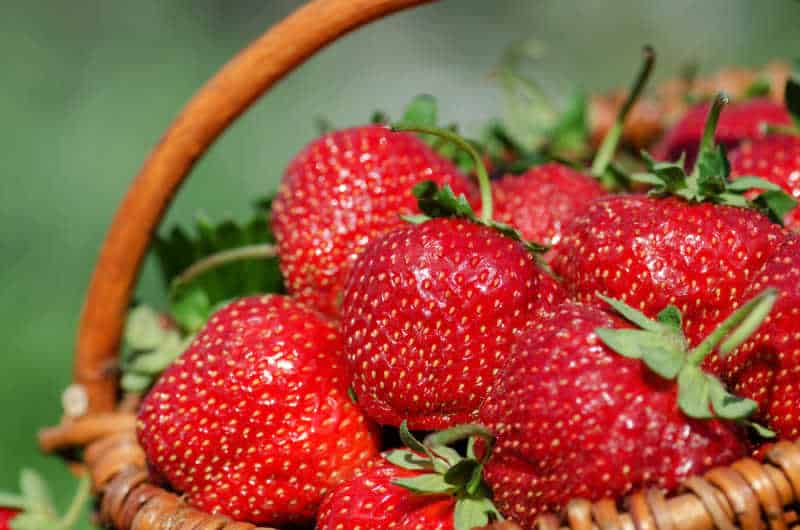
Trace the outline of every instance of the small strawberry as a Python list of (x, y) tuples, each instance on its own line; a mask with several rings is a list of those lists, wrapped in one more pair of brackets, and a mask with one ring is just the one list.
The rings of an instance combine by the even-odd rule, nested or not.
[[(451, 436), (462, 438), (473, 434), (483, 436), (492, 444), (492, 437), (483, 427), (472, 425), (462, 425), (448, 432), (437, 433), (422, 443), (412, 437), (405, 424), (401, 424), (401, 436), (413, 450), (403, 449), (391, 451), (385, 455), (386, 461), (335, 488), (325, 499), (320, 509), (316, 530), (474, 530), (502, 517), (490, 501), (490, 492), (481, 477), (486, 458), (478, 460), (473, 451), (474, 443), (470, 440), (466, 458), (445, 445), (457, 441)], [(445, 443), (436, 442), (443, 436), (448, 438)]]
[(20, 475), (20, 494), (0, 492), (0, 530), (69, 530), (75, 527), (81, 517), (90, 497), (90, 483), (88, 477), (81, 481), (67, 511), (63, 515), (59, 514), (53, 502), (50, 489), (42, 477), (35, 471), (28, 469), (23, 469)]
[(386, 127), (374, 125), (337, 131), (326, 134), (310, 143), (289, 163), (273, 205), (272, 224), (278, 244), (280, 263), (289, 291), (302, 301), (329, 315), (336, 316), (343, 285), (355, 259), (373, 238), (403, 224), (400, 216), (416, 212), (416, 203), (411, 191), (414, 184), (428, 180), (449, 185), (456, 191), (471, 197), (473, 190), (471, 183), (449, 162), (431, 150), (423, 141), (411, 134), (395, 134)]
[(187, 502), (207, 512), (224, 514), (239, 520), (276, 525), (311, 521), (326, 490), (351, 476), (359, 466), (377, 454), (378, 434), (348, 397), (349, 376), (341, 358), (342, 343), (335, 327), (316, 313), (289, 298), (277, 295), (241, 298), (216, 312), (182, 355), (163, 374), (144, 400), (139, 414), (138, 436), (153, 472), (186, 496)]
[(797, 407), (800, 402), (800, 317), (800, 239), (792, 237), (765, 264), (743, 295), (749, 296), (768, 286), (776, 288), (779, 294), (775, 307), (764, 323), (748, 341), (740, 348), (722, 361), (722, 376), (738, 394), (749, 398), (759, 403), (759, 417), (782, 438), (795, 439), (800, 435), (800, 414)]
[(560, 286), (538, 266), (530, 250), (539, 250), (518, 240), (521, 236), (508, 227), (491, 221), (492, 203), (487, 176), (477, 154), (469, 144), (449, 132), (425, 128), (424, 132), (441, 134), (474, 154), (481, 185), (483, 211), (479, 220), (464, 197), (456, 198), (452, 191), (429, 182), (415, 187), (422, 211), (431, 216), (449, 216), (432, 219), (426, 215), (410, 220), (421, 223), (399, 228), (374, 240), (356, 261), (344, 291), (342, 323), (346, 354), (354, 375), (353, 386), (360, 407), (378, 423), (398, 426), (405, 419), (412, 429), (429, 430), (444, 428), (472, 419), (509, 353), (511, 346), (539, 309), (551, 306), (564, 298)]
[[(722, 148), (715, 146), (711, 140), (715, 122), (724, 101), (719, 98), (715, 102), (704, 139), (699, 162), (691, 175), (686, 175), (680, 162), (672, 164), (649, 162), (652, 174), (633, 176), (655, 186), (651, 195), (618, 195), (595, 201), (569, 226), (561, 243), (554, 248), (553, 268), (576, 298), (583, 303), (598, 303), (598, 293), (622, 300), (652, 317), (665, 305), (676, 305), (684, 315), (687, 334), (693, 343), (702, 337), (735, 307), (749, 282), (786, 236), (786, 232), (760, 212), (747, 206), (757, 206), (740, 195), (748, 189), (727, 181), (727, 163)], [(775, 185), (759, 180), (760, 187), (770, 190), (755, 201), (775, 218), (782, 218), (786, 211), (785, 195)], [(658, 197), (670, 193), (676, 197)]]
[(621, 137), (626, 118), (644, 87), (654, 64), (655, 56), (651, 47), (644, 47), (644, 63), (626, 100), (621, 106), (614, 122), (598, 151), (595, 162), (590, 169), (580, 171), (558, 161), (536, 166), (519, 175), (508, 174), (494, 183), (492, 187), (496, 219), (519, 230), (524, 238), (551, 246), (560, 241), (565, 224), (594, 200), (607, 194), (599, 180), (607, 180), (610, 163)]
[[(719, 124), (714, 138), (728, 149), (733, 149), (745, 140), (763, 137), (762, 125), (766, 123), (785, 125), (791, 124), (791, 118), (784, 106), (769, 99), (762, 98), (733, 103), (719, 119)], [(710, 102), (703, 102), (690, 108), (685, 114), (666, 134), (652, 150), (657, 160), (673, 161), (684, 155), (687, 168), (694, 164), (698, 152), (697, 148), (704, 131), (704, 124), (712, 106)]]
[[(791, 113), (797, 128), (793, 130), (784, 127), (783, 134), (770, 134), (743, 144), (730, 154), (731, 174), (733, 179), (754, 175), (765, 179), (779, 186), (794, 198), (800, 199), (800, 83), (790, 78), (786, 83), (785, 96), (787, 107)], [(786, 226), (794, 230), (800, 230), (800, 212), (796, 209), (786, 217)]]
[(527, 530), (533, 530), (537, 516), (546, 511), (560, 511), (571, 498), (619, 498), (643, 486), (657, 486), (670, 491), (677, 489), (683, 479), (748, 454), (748, 441), (741, 427), (728, 419), (746, 423), (756, 404), (729, 394), (718, 379), (703, 373), (698, 366), (718, 342), (731, 333), (724, 346), (731, 348), (745, 338), (774, 301), (774, 292), (766, 292), (737, 311), (698, 347), (690, 350), (681, 330), (680, 312), (673, 306), (663, 310), (655, 322), (622, 302), (606, 300), (639, 329), (600, 309), (569, 302), (540, 317), (517, 344), (498, 382), (480, 410), (480, 420), (497, 436), (497, 445), (484, 470), (500, 511)]

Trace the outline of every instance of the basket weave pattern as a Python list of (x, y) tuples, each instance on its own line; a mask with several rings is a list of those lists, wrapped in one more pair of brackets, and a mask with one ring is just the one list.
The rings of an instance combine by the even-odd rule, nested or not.
[[(272, 28), (229, 62), (196, 94), (166, 132), (134, 180), (116, 214), (103, 245), (86, 298), (78, 333), (72, 394), (63, 423), (40, 433), (40, 447), (49, 452), (83, 448), (83, 465), (75, 464), (75, 470), (88, 472), (99, 500), (99, 523), (122, 530), (251, 530), (256, 526), (201, 512), (185, 504), (178, 496), (148, 482), (145, 455), (135, 436), (136, 397), (118, 400), (117, 358), (124, 319), (138, 272), (153, 234), (172, 198), (194, 164), (221, 133), (265, 91), (324, 46), (348, 32), (383, 16), (434, 0), (313, 0)], [(800, 446), (783, 440), (768, 451), (764, 464), (748, 458), (685, 481), (685, 492), (668, 499), (656, 488), (636, 493), (625, 500), (626, 513), (618, 512), (618, 502), (573, 500), (563, 514), (542, 516), (539, 525), (542, 530), (735, 530), (787, 529), (800, 524), (794, 505), (800, 501)]]

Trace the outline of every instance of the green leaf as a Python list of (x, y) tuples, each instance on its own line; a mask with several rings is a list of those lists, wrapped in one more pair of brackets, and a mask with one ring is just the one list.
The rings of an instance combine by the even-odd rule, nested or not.
[(577, 89), (567, 100), (564, 110), (548, 132), (550, 147), (556, 152), (572, 152), (579, 151), (587, 145), (590, 133), (588, 119), (588, 100), (585, 92)]
[(748, 99), (763, 97), (769, 95), (771, 88), (771, 84), (769, 80), (762, 77), (759, 77), (750, 84), (745, 91), (744, 97)]
[(28, 508), (28, 505), (25, 499), (20, 495), (3, 492), (0, 492), (0, 506), (10, 508), (21, 510), (24, 510)]
[(464, 459), (458, 452), (451, 448), (443, 445), (438, 445), (436, 446), (428, 446), (430, 452), (435, 456), (440, 458), (446, 462), (450, 466), (454, 466)]
[(123, 339), (127, 345), (136, 350), (151, 350), (156, 348), (164, 339), (166, 331), (162, 325), (160, 315), (152, 308), (145, 305), (138, 305), (129, 312), (126, 321)]
[(659, 375), (667, 379), (673, 379), (678, 373), (685, 361), (685, 353), (675, 340), (659, 333), (644, 330), (630, 329), (614, 329), (600, 328), (595, 331), (604, 343), (619, 354), (629, 358), (640, 359), (652, 370)]
[(782, 191), (766, 191), (755, 198), (752, 202), (764, 212), (774, 222), (782, 224), (786, 215), (797, 206), (797, 200), (792, 197), (781, 190)]
[(153, 383), (155, 379), (154, 376), (131, 372), (127, 372), (122, 375), (120, 382), (121, 387), (125, 392), (134, 393), (142, 393), (148, 389)]
[(709, 397), (709, 379), (698, 367), (691, 365), (686, 365), (680, 372), (678, 376), (678, 403), (681, 410), (689, 417), (700, 419), (708, 419), (713, 417), (710, 406)]
[(729, 353), (750, 337), (763, 322), (774, 306), (778, 296), (777, 291), (773, 288), (768, 288), (763, 291), (746, 305), (755, 303), (749, 310), (744, 318), (720, 345), (719, 352), (724, 356)]
[(448, 184), (446, 184), (440, 188), (434, 181), (424, 181), (414, 186), (412, 191), (418, 201), (418, 204), (421, 211), (431, 217), (446, 217), (451, 216), (468, 218), (475, 221), (476, 216), (471, 206), (467, 200), (463, 195), (456, 196)]
[(776, 438), (776, 433), (770, 429), (755, 422), (747, 421), (741, 421), (742, 424), (751, 428), (756, 431), (759, 436), (763, 438)]
[(433, 465), (429, 458), (421, 456), (418, 454), (406, 449), (397, 449), (388, 452), (384, 457), (387, 461), (393, 464), (404, 469), (413, 470), (433, 471)]
[(757, 403), (752, 400), (737, 396), (728, 392), (717, 378), (712, 376), (707, 376), (710, 398), (715, 415), (721, 418), (733, 420), (737, 420), (746, 418), (752, 415), (757, 409)]
[(441, 495), (454, 493), (456, 489), (453, 485), (445, 481), (444, 475), (437, 473), (429, 473), (411, 477), (407, 477), (394, 479), (392, 483), (408, 490), (418, 495)]
[(608, 304), (617, 312), (630, 322), (645, 330), (659, 332), (663, 330), (663, 326), (649, 318), (641, 312), (622, 301), (614, 299), (598, 293), (597, 296), (602, 300)]
[(784, 95), (784, 100), (787, 108), (792, 116), (796, 126), (800, 128), (800, 82), (793, 78), (787, 79)]
[(475, 460), (469, 459), (461, 459), (457, 463), (448, 469), (444, 476), (445, 481), (449, 484), (461, 488), (463, 487), (472, 479), (475, 469), (480, 467), (479, 463)]
[(774, 183), (760, 177), (754, 176), (743, 176), (737, 178), (728, 184), (728, 191), (745, 192), (754, 189), (778, 191), (783, 191), (781, 187)]
[(679, 309), (674, 306), (670, 305), (659, 313), (657, 316), (659, 322), (681, 333), (682, 333), (682, 316)]
[(642, 172), (631, 173), (630, 178), (631, 180), (637, 182), (650, 185), (656, 187), (662, 187), (664, 183), (663, 179), (656, 175), (657, 174)]
[(402, 215), (400, 218), (407, 222), (414, 225), (421, 224), (430, 220), (432, 220), (430, 216), (423, 214), (410, 214), (406, 215)]
[(487, 525), (494, 520), (502, 520), (502, 516), (490, 500), (484, 497), (464, 497), (457, 500), (454, 512), (454, 526), (455, 530), (473, 530)]
[(436, 126), (438, 122), (438, 105), (436, 99), (432, 96), (423, 94), (415, 97), (406, 108), (402, 118), (402, 122), (417, 125)]
[(172, 316), (182, 329), (186, 330), (191, 333), (199, 331), (205, 323), (212, 312), (212, 302), (207, 291), (201, 286), (193, 284), (179, 288), (174, 296), (170, 306), (170, 312)]
[(36, 512), (25, 512), (18, 514), (10, 523), (11, 530), (54, 530), (56, 527), (56, 522), (54, 518), (42, 513)]

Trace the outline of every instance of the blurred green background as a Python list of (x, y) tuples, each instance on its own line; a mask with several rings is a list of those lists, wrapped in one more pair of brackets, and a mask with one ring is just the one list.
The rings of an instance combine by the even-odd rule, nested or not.
[[(0, 257), (0, 323), (6, 362), (0, 373), (0, 397), (5, 425), (0, 429), (0, 489), (15, 489), (17, 472), (24, 464), (40, 469), (51, 478), (62, 505), (69, 495), (72, 480), (57, 461), (38, 455), (33, 437), (39, 427), (58, 421), (60, 391), (68, 384), (74, 331), (84, 291), (104, 230), (125, 188), (151, 146), (193, 91), (236, 51), (302, 2), (285, 0), (0, 0)], [(642, 1), (532, 0), (445, 0), (372, 25), (347, 37), (318, 55), (276, 88), (230, 130), (199, 165), (170, 212), (166, 224), (189, 220), (201, 209), (213, 217), (247, 212), (249, 200), (273, 188), (287, 160), (315, 134), (313, 118), (324, 115), (337, 125), (350, 125), (367, 120), (373, 109), (385, 109), (395, 116), (411, 96), (424, 92), (440, 96), (444, 120), (460, 120), (469, 132), (500, 111), (500, 97), (489, 74), (506, 45), (525, 37), (537, 37), (547, 48), (538, 70), (543, 78), (573, 81), (595, 90), (627, 83), (638, 63), (641, 44), (652, 43), (659, 53), (658, 78), (674, 74), (682, 63), (696, 60), (704, 72), (731, 63), (750, 65), (799, 54), (800, 2), (789, 0)], [(149, 263), (139, 291), (143, 299), (161, 301), (159, 279)]]

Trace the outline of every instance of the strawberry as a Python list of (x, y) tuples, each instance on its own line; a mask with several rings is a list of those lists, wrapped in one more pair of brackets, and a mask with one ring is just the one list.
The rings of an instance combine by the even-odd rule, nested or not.
[[(791, 78), (786, 82), (785, 97), (786, 105), (794, 120), (795, 128), (783, 128), (783, 134), (771, 134), (765, 137), (747, 142), (730, 154), (732, 178), (737, 179), (752, 175), (761, 177), (777, 185), (793, 197), (800, 198), (800, 82)], [(795, 230), (800, 230), (800, 212), (795, 210), (786, 217), (786, 226)]]
[[(800, 199), (800, 136), (775, 134), (744, 143), (730, 154), (731, 170), (731, 179), (737, 179), (752, 175), (756, 175), (776, 184), (796, 199)], [(800, 212), (796, 208), (786, 216), (785, 225), (795, 231), (800, 230)]]
[[(666, 305), (675, 305), (683, 312), (688, 336), (693, 344), (735, 307), (749, 282), (786, 236), (786, 232), (762, 213), (747, 207), (755, 205), (741, 196), (748, 188), (727, 181), (727, 165), (722, 148), (714, 146), (711, 140), (715, 121), (724, 102), (719, 98), (715, 103), (701, 152), (700, 162), (689, 176), (683, 172), (682, 163), (662, 164), (649, 160), (651, 174), (633, 176), (654, 186), (651, 195), (618, 195), (595, 201), (569, 226), (561, 243), (555, 247), (552, 266), (573, 296), (583, 303), (598, 303), (597, 293), (622, 300), (652, 317)], [(756, 201), (776, 218), (782, 218), (786, 211), (785, 196), (775, 185), (758, 180), (760, 187), (770, 190)], [(713, 356), (708, 362), (712, 365), (716, 362)]]
[(731, 331), (730, 339), (740, 341), (758, 323), (749, 318), (769, 310), (775, 295), (768, 291), (735, 313), (699, 347), (688, 351), (678, 310), (672, 306), (661, 312), (657, 322), (619, 301), (606, 300), (640, 329), (631, 329), (630, 324), (597, 308), (568, 302), (548, 313), (543, 313), (518, 342), (500, 378), (480, 410), (480, 421), (497, 436), (497, 446), (485, 467), (485, 476), (500, 510), (527, 530), (533, 530), (536, 517), (546, 511), (560, 511), (571, 498), (619, 498), (635, 489), (654, 485), (673, 492), (683, 479), (748, 454), (748, 443), (743, 428), (728, 419), (744, 421), (756, 404), (729, 394), (718, 379), (703, 373), (698, 366), (714, 346)]
[(420, 139), (410, 134), (394, 134), (387, 127), (373, 125), (331, 132), (311, 142), (289, 163), (273, 205), (272, 224), (278, 244), (280, 263), (289, 291), (302, 301), (333, 317), (339, 314), (339, 299), (347, 275), (358, 254), (377, 236), (403, 224), (399, 216), (415, 212), (415, 201), (410, 189), (415, 183), (428, 180), (449, 185), (458, 192), (471, 197), (473, 190), (471, 183), (452, 164), (435, 153)]
[[(477, 154), (469, 144), (449, 132), (425, 128), (424, 132), (440, 134), (473, 153), (480, 178), (483, 208), (479, 220), (464, 197), (456, 198), (451, 190), (427, 183), (415, 187), (422, 211), (429, 215), (413, 218), (414, 224), (399, 228), (374, 240), (357, 260), (344, 291), (342, 323), (346, 354), (353, 372), (353, 388), (362, 409), (379, 423), (398, 426), (405, 419), (413, 430), (434, 430), (469, 421), (486, 395), (516, 339), (539, 309), (549, 307), (564, 297), (558, 284), (538, 266), (530, 250), (539, 250), (518, 240), (520, 236), (508, 227), (491, 221), (492, 204), (487, 176)], [(433, 219), (427, 216), (448, 216)]]
[(11, 530), (11, 522), (20, 512), (20, 510), (12, 508), (0, 507), (0, 530)]
[(645, 60), (627, 99), (620, 107), (613, 126), (608, 131), (591, 169), (579, 171), (565, 164), (554, 162), (536, 166), (518, 176), (510, 174), (493, 183), (493, 197), (496, 204), (495, 216), (499, 221), (517, 228), (525, 239), (551, 245), (560, 241), (564, 226), (594, 200), (607, 194), (598, 179), (606, 179), (609, 164), (621, 137), (626, 117), (643, 89), (653, 67), (655, 56), (651, 47), (644, 47)]
[[(316, 530), (471, 530), (487, 524), (493, 519), (502, 519), (489, 498), (489, 490), (481, 478), (485, 459), (478, 460), (473, 451), (474, 443), (470, 442), (466, 459), (445, 444), (472, 434), (483, 436), (491, 441), (491, 436), (483, 427), (472, 425), (459, 426), (448, 432), (437, 433), (423, 443), (417, 440), (408, 432), (406, 424), (401, 424), (401, 436), (413, 450), (401, 449), (388, 452), (383, 462), (335, 488), (323, 501), (317, 521)], [(437, 441), (443, 437), (448, 437), (444, 444)]]
[[(718, 142), (729, 149), (733, 149), (743, 141), (763, 136), (762, 124), (767, 123), (786, 125), (791, 123), (790, 115), (782, 105), (769, 99), (757, 98), (732, 104), (720, 118), (715, 137)], [(665, 135), (653, 149), (655, 159), (674, 161), (684, 154), (687, 168), (694, 164), (697, 154), (697, 148), (704, 129), (704, 125), (712, 105), (707, 101), (691, 107), (684, 115)]]
[(800, 401), (800, 387), (796, 384), (800, 378), (800, 239), (792, 237), (766, 263), (743, 294), (747, 297), (768, 286), (776, 288), (779, 292), (779, 297), (771, 314), (753, 336), (735, 352), (723, 360), (722, 375), (738, 394), (749, 398), (759, 403), (759, 417), (782, 438), (795, 439), (800, 435), (800, 415), (797, 410), (797, 405)]
[(324, 494), (335, 484), (352, 476), (358, 467), (377, 454), (378, 434), (346, 394), (350, 379), (341, 357), (342, 343), (335, 327), (313, 311), (285, 296), (268, 295), (239, 299), (216, 312), (178, 360), (165, 371), (143, 401), (138, 418), (138, 437), (153, 473), (184, 494), (189, 503), (207, 512), (225, 514), (238, 520), (275, 525), (310, 522)]

